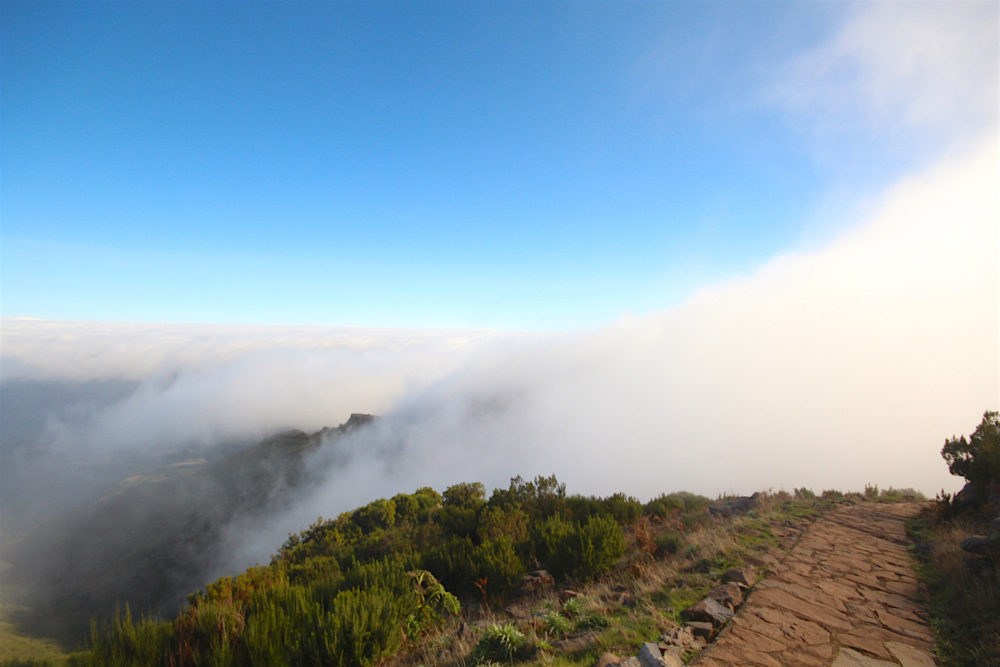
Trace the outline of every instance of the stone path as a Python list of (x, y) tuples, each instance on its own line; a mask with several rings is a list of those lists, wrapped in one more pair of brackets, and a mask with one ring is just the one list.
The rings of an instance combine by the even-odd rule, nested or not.
[(712, 645), (690, 664), (705, 667), (728, 665), (781, 666), (785, 665), (882, 666), (924, 667), (936, 664), (932, 658), (934, 641), (925, 608), (918, 602), (918, 583), (913, 571), (904, 528), (905, 521), (921, 508), (915, 504), (872, 504), (843, 505), (825, 514), (806, 529), (782, 562), (772, 568), (752, 590), (745, 604)]

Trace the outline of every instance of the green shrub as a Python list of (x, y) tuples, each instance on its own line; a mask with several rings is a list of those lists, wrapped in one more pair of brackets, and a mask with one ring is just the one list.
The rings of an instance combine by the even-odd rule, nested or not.
[(509, 538), (502, 537), (487, 541), (477, 547), (467, 538), (455, 538), (435, 549), (428, 551), (422, 559), (422, 567), (431, 572), (451, 591), (463, 598), (476, 598), (484, 595), (491, 600), (502, 600), (518, 585), (525, 572), (525, 567)]
[(586, 632), (602, 630), (610, 626), (611, 622), (608, 618), (600, 614), (592, 612), (587, 612), (576, 619), (573, 626), (573, 630), (577, 632)]
[(504, 536), (516, 542), (526, 541), (529, 535), (530, 521), (526, 512), (514, 506), (498, 506), (490, 505), (482, 509), (479, 518), (479, 527), (478, 532), (481, 538), (485, 540), (492, 539)]
[(1000, 414), (996, 411), (987, 411), (973, 433), (968, 439), (964, 436), (947, 440), (942, 448), (941, 453), (947, 464), (951, 474), (965, 478), (971, 485), (979, 500), (984, 503), (990, 501), (990, 495), (996, 491), (996, 485), (1000, 484)]
[(542, 628), (546, 636), (553, 637), (561, 637), (568, 633), (572, 628), (572, 624), (570, 620), (561, 614), (553, 611), (543, 615), (542, 620)]
[(439, 625), (443, 620), (451, 616), (458, 616), (461, 612), (461, 607), (457, 599), (429, 572), (425, 570), (415, 570), (407, 573), (410, 578), (417, 597), (415, 608), (408, 616), (406, 620), (406, 631), (408, 636), (413, 637)]
[(327, 582), (342, 579), (341, 569), (336, 558), (328, 556), (310, 557), (303, 562), (290, 565), (287, 569), (288, 581), (294, 584), (305, 584), (323, 581)]
[(506, 537), (502, 537), (485, 542), (475, 550), (474, 555), (477, 579), (486, 579), (485, 586), (485, 591), (488, 597), (493, 600), (502, 600), (518, 586), (525, 573), (526, 569), (524, 564), (517, 554), (512, 541)]
[(474, 597), (477, 591), (475, 584), (477, 571), (473, 554), (475, 547), (469, 537), (457, 537), (425, 552), (421, 559), (420, 567), (433, 573), (436, 578), (448, 589), (463, 599)]
[(380, 588), (341, 591), (333, 600), (329, 609), (314, 599), (308, 589), (296, 585), (269, 591), (255, 600), (248, 618), (245, 636), (249, 662), (255, 664), (371, 665), (392, 654), (401, 646), (403, 625), (409, 605), (390, 592)]
[(363, 532), (367, 533), (377, 529), (386, 529), (395, 525), (396, 517), (396, 506), (392, 500), (378, 499), (354, 511), (351, 516), (351, 521), (360, 528)]
[(526, 481), (520, 476), (511, 479), (508, 490), (496, 489), (490, 499), (490, 505), (496, 507), (517, 507), (524, 511), (534, 520), (542, 519), (564, 513), (566, 506), (565, 484), (559, 482), (554, 474), (548, 477), (538, 476), (532, 481)]
[(173, 632), (171, 624), (144, 617), (137, 622), (133, 621), (130, 609), (126, 606), (124, 612), (117, 612), (113, 620), (101, 629), (96, 621), (92, 622), (88, 651), (71, 656), (69, 665), (84, 667), (99, 667), (107, 665), (147, 665), (152, 666), (167, 665), (167, 657), (171, 651)]
[(470, 660), (473, 665), (482, 665), (491, 661), (504, 662), (512, 662), (515, 658), (523, 657), (529, 648), (527, 638), (517, 627), (509, 623), (491, 625), (474, 648), (470, 656)]
[(624, 554), (625, 540), (621, 527), (612, 519), (604, 517), (591, 517), (582, 523), (569, 522), (558, 517), (551, 517), (540, 526), (535, 537), (536, 550), (550, 572), (557, 578), (575, 576), (585, 580), (591, 579), (606, 570)]
[(562, 604), (561, 609), (562, 613), (571, 618), (575, 618), (581, 615), (584, 610), (583, 603), (580, 597), (570, 597)]
[(679, 534), (673, 531), (666, 531), (656, 536), (654, 539), (658, 552), (664, 555), (671, 555), (675, 554), (680, 550), (684, 543), (683, 537)]

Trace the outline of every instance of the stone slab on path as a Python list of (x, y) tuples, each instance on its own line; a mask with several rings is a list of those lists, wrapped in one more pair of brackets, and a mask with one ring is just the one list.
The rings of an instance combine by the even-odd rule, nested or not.
[(814, 522), (801, 536), (778, 566), (753, 589), (742, 608), (711, 645), (689, 664), (701, 667), (732, 665), (779, 667), (786, 665), (820, 666), (887, 665), (922, 667), (935, 664), (933, 657), (934, 639), (928, 624), (928, 613), (917, 597), (919, 586), (906, 545), (905, 522), (922, 508), (916, 503), (839, 505)]

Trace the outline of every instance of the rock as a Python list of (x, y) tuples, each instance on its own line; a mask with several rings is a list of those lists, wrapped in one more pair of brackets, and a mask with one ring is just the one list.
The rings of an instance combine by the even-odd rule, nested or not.
[(642, 664), (637, 657), (631, 656), (626, 658), (620, 663), (621, 667), (643, 667)]
[[(678, 647), (682, 652), (697, 651), (701, 649), (705, 644), (705, 640), (701, 637), (697, 636), (690, 624), (683, 626), (676, 626), (661, 636), (661, 651), (665, 651), (671, 647)], [(710, 636), (712, 629), (711, 623), (706, 623)]]
[(893, 641), (885, 642), (885, 646), (896, 659), (903, 667), (936, 667), (936, 663), (933, 657), (927, 652), (912, 646), (898, 642)]
[(689, 628), (694, 635), (706, 641), (710, 640), (714, 631), (713, 623), (701, 621), (690, 621), (686, 623), (686, 627)]
[(681, 614), (682, 618), (687, 621), (702, 621), (711, 623), (713, 626), (718, 627), (723, 625), (733, 617), (733, 611), (711, 598), (705, 598), (694, 605), (682, 611)]
[(752, 586), (755, 578), (753, 570), (749, 568), (733, 568), (725, 572), (722, 576), (723, 583), (734, 583), (742, 588), (748, 588)]
[(992, 546), (988, 537), (984, 536), (971, 536), (962, 541), (961, 548), (967, 552), (979, 555), (988, 556), (992, 553)]
[(661, 653), (660, 665), (664, 667), (683, 667), (684, 663), (678, 648), (671, 648), (666, 651)]
[(594, 667), (609, 667), (621, 664), (623, 659), (618, 655), (606, 652), (601, 655), (594, 664)]
[(735, 611), (743, 601), (743, 595), (739, 586), (734, 583), (724, 583), (714, 588), (707, 596), (731, 610)]
[(982, 499), (970, 481), (960, 491), (955, 494), (952, 500), (952, 508), (959, 509), (966, 507), (979, 507), (982, 503)]
[(963, 564), (966, 570), (974, 576), (984, 579), (989, 579), (993, 577), (995, 568), (991, 559), (979, 557), (963, 558)]
[(870, 657), (864, 654), (849, 648), (842, 647), (838, 653), (831, 667), (898, 667), (896, 663)]
[(652, 642), (646, 642), (640, 649), (638, 656), (639, 661), (642, 667), (661, 667), (661, 659), (662, 655), (657, 644)]

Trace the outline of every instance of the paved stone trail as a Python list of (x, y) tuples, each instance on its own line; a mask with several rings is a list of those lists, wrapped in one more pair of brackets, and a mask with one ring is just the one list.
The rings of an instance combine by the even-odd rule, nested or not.
[(919, 504), (862, 504), (839, 506), (810, 525), (784, 558), (752, 590), (745, 604), (712, 645), (690, 664), (702, 667), (729, 665), (780, 666), (784, 665), (883, 666), (923, 667), (936, 664), (932, 657), (934, 641), (925, 609), (918, 601), (918, 583), (913, 571), (904, 528), (905, 520), (919, 511)]

